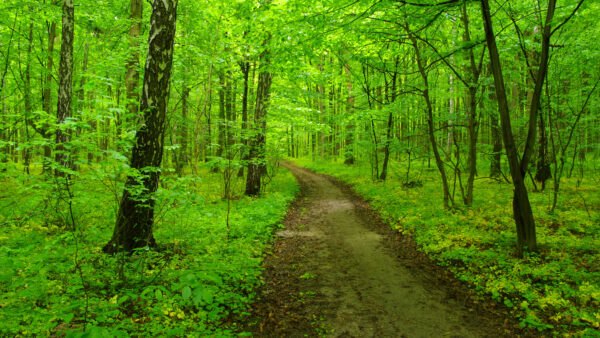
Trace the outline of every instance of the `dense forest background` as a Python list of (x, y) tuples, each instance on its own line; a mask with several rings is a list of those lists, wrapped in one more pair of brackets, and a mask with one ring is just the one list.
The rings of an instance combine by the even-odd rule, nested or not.
[(297, 0), (175, 1), (5, 0), (0, 6), (0, 204), (0, 333), (7, 335), (41, 335), (89, 332), (108, 335), (233, 334), (239, 329), (234, 318), (243, 317), (261, 282), (261, 262), (275, 229), (298, 191), (298, 184), (280, 162), (285, 159), (351, 183), (393, 227), (412, 237), (427, 254), (480, 294), (504, 305), (524, 326), (559, 333), (599, 335), (600, 309), (600, 94), (600, 3), (580, 0), (506, 1)]

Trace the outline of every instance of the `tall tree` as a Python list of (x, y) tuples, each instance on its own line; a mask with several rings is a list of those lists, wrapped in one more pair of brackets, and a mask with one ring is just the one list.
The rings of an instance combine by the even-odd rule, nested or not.
[[(139, 90), (137, 89), (139, 80), (139, 37), (141, 33), (141, 23), (143, 12), (143, 4), (142, 0), (130, 0), (130, 18), (131, 20), (129, 34), (130, 43), (129, 50), (130, 50), (126, 65), (125, 86), (126, 93), (128, 118), (133, 119), (138, 112), (139, 97)], [(122, 123), (124, 121), (118, 121), (118, 123)]]
[(130, 166), (136, 171), (136, 175), (130, 175), (127, 179), (120, 205), (112, 238), (103, 248), (104, 252), (111, 253), (119, 251), (130, 251), (137, 248), (156, 245), (153, 235), (154, 209), (155, 202), (154, 195), (158, 187), (160, 171), (163, 154), (166, 114), (173, 57), (173, 46), (175, 35), (177, 11), (177, 0), (154, 0), (152, 4), (151, 24), (148, 41), (149, 47), (146, 61), (140, 107), (144, 123), (136, 133)]
[(270, 96), (270, 89), (272, 82), (272, 75), (269, 70), (269, 53), (267, 49), (268, 37), (264, 44), (265, 49), (261, 55), (260, 60), (260, 70), (258, 80), (255, 110), (254, 115), (252, 136), (250, 140), (247, 175), (245, 190), (245, 194), (249, 196), (255, 196), (260, 194), (261, 186), (262, 167), (264, 167), (266, 139), (266, 117)]
[(557, 0), (549, 0), (546, 12), (545, 24), (542, 35), (542, 44), (538, 70), (535, 79), (535, 85), (530, 104), (528, 121), (529, 128), (524, 151), (520, 159), (515, 143), (511, 124), (509, 108), (498, 50), (492, 24), (490, 7), (488, 0), (481, 0), (481, 4), (485, 33), (494, 81), (504, 143), (514, 187), (513, 206), (513, 212), (517, 230), (517, 247), (520, 254), (525, 250), (537, 250), (535, 223), (527, 190), (524, 180), (535, 144), (537, 123), (537, 116), (539, 108), (543, 85), (547, 72), (549, 53), (552, 21)]
[(56, 132), (56, 150), (55, 161), (64, 168), (57, 168), (54, 175), (59, 176), (63, 176), (65, 167), (69, 166), (70, 159), (69, 152), (65, 147), (65, 143), (69, 141), (70, 137), (70, 130), (61, 125), (72, 115), (72, 90), (73, 68), (73, 51), (74, 29), (74, 5), (73, 0), (64, 0), (62, 8), (62, 27), (61, 54), (59, 70), (60, 77), (57, 110), (57, 120), (58, 128)]

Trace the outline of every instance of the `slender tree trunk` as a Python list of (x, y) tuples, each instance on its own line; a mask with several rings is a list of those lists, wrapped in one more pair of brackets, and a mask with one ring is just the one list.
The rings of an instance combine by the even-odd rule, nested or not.
[[(243, 79), (242, 104), (242, 123), (241, 138), (243, 146), (242, 162), (248, 161), (248, 153), (247, 149), (248, 143), (248, 100), (249, 78), (250, 63), (248, 61), (240, 62), (240, 67), (243, 75)], [(238, 172), (238, 177), (243, 177), (244, 173), (244, 166), (241, 166)]]
[[(354, 164), (355, 159), (354, 150), (354, 137), (355, 127), (349, 118), (346, 127), (346, 132), (344, 154), (344, 165), (350, 165)], [(344, 70), (346, 74), (347, 80), (347, 105), (346, 107), (347, 115), (350, 116), (354, 113), (354, 98), (352, 85), (350, 65), (346, 63), (344, 66)]]
[(190, 92), (190, 89), (187, 85), (186, 81), (184, 79), (182, 86), (182, 97), (181, 102), (182, 106), (181, 111), (181, 125), (178, 126), (178, 142), (180, 146), (179, 148), (176, 166), (176, 171), (179, 176), (183, 176), (183, 171), (188, 161), (188, 100)]
[[(6, 96), (4, 90), (6, 83), (6, 77), (8, 73), (10, 62), (10, 55), (14, 33), (16, 31), (17, 15), (15, 13), (13, 26), (12, 28), (7, 48), (7, 52), (2, 54), (5, 58), (4, 63), (0, 80), (0, 102), (2, 114), (2, 120), (7, 113)], [(0, 131), (0, 140), (4, 139), (6, 141), (6, 145), (2, 149), (5, 155), (6, 156), (0, 156), (2, 158), (1, 162), (7, 163), (11, 153), (10, 140), (11, 128), (0, 125), (2, 128)], [(6, 167), (1, 170), (6, 172)]]
[(261, 178), (265, 164), (265, 150), (266, 140), (265, 136), (266, 122), (266, 115), (270, 97), (270, 89), (272, 81), (272, 76), (267, 68), (269, 65), (269, 56), (266, 50), (261, 56), (261, 70), (259, 74), (253, 125), (254, 130), (250, 143), (249, 161), (247, 169), (247, 176), (245, 190), (245, 194), (249, 196), (255, 196), (260, 194), (261, 186)]
[(64, 0), (63, 4), (62, 27), (61, 56), (59, 70), (60, 79), (59, 88), (57, 110), (57, 120), (58, 128), (56, 132), (56, 148), (55, 161), (63, 168), (55, 170), (55, 176), (61, 177), (65, 175), (64, 168), (71, 167), (72, 161), (70, 157), (73, 153), (65, 148), (64, 144), (70, 140), (71, 130), (62, 126), (68, 118), (72, 116), (72, 89), (73, 67), (73, 50), (74, 28), (74, 7), (73, 0)]
[(524, 180), (530, 158), (535, 142), (536, 124), (543, 84), (547, 71), (551, 30), (551, 22), (553, 18), (556, 0), (549, 0), (545, 25), (543, 32), (542, 51), (540, 59), (540, 64), (535, 81), (535, 86), (529, 110), (529, 130), (524, 152), (520, 162), (512, 132), (508, 103), (500, 61), (499, 54), (492, 26), (490, 9), (488, 0), (481, 0), (485, 34), (495, 82), (495, 86), (504, 142), (514, 187), (513, 210), (517, 231), (517, 248), (520, 255), (525, 250), (537, 251), (537, 245), (534, 219)]
[(536, 169), (535, 180), (541, 183), (541, 191), (545, 190), (546, 181), (552, 177), (550, 165), (548, 162), (548, 141), (546, 135), (546, 129), (543, 114), (539, 114), (539, 125), (540, 135), (539, 139), (538, 160)]
[[(392, 139), (393, 132), (394, 120), (392, 111), (389, 112), (388, 118), (385, 144), (384, 151), (384, 159), (381, 172), (380, 179), (384, 181), (387, 177), (388, 167), (390, 155), (390, 147)], [(391, 103), (395, 102), (397, 94), (396, 87), (397, 82), (398, 78), (398, 73), (397, 71), (399, 63), (399, 57), (396, 57), (395, 64), (395, 70), (391, 80), (392, 84)]]
[(126, 62), (125, 89), (127, 104), (126, 103), (127, 115), (125, 121), (121, 118), (117, 119), (118, 129), (117, 137), (120, 137), (123, 122), (133, 122), (138, 112), (140, 97), (138, 88), (139, 78), (139, 36), (141, 35), (141, 31), (143, 10), (143, 4), (142, 0), (130, 0), (130, 20), (131, 20), (129, 32), (129, 55)]
[(226, 76), (225, 101), (225, 109), (226, 117), (225, 123), (226, 143), (226, 155), (227, 159), (232, 159), (232, 150), (231, 148), (235, 142), (235, 133), (234, 129), (235, 119), (235, 90), (232, 81), (232, 75), (231, 71), (227, 71)]
[(213, 135), (212, 130), (212, 79), (213, 69), (212, 64), (209, 68), (209, 74), (207, 83), (206, 88), (206, 96), (205, 107), (204, 107), (206, 119), (207, 131), (206, 143), (205, 156), (204, 161), (208, 162), (213, 153), (212, 150)]
[(137, 176), (128, 176), (122, 197), (112, 238), (103, 248), (104, 252), (111, 253), (119, 251), (130, 251), (134, 249), (147, 246), (152, 247), (156, 245), (153, 235), (154, 209), (155, 199), (154, 195), (158, 187), (160, 168), (162, 162), (165, 130), (165, 123), (173, 56), (173, 44), (175, 35), (177, 8), (177, 0), (154, 0), (152, 7), (151, 23), (148, 42), (148, 48), (140, 107), (145, 122), (136, 133), (131, 159), (131, 167), (139, 172)]
[[(490, 177), (497, 177), (502, 175), (501, 167), (502, 145), (502, 134), (498, 119), (498, 113), (496, 109), (490, 109), (490, 115), (491, 133), (493, 146), (492, 151), (490, 162)], [(497, 100), (494, 88), (489, 88), (488, 98), (493, 102)], [(490, 62), (488, 69), (490, 74), (492, 74), (491, 64)], [(513, 107), (517, 107), (516, 103)]]
[[(29, 28), (28, 43), (24, 84), (24, 94), (25, 116), (25, 130), (26, 142), (29, 143), (30, 139), (29, 131), (30, 119), (30, 113), (32, 112), (31, 95), (31, 55), (33, 44), (33, 23), (30, 23)], [(24, 147), (23, 156), (25, 170), (28, 175), (30, 174), (30, 162), (31, 154), (30, 145), (28, 144)]]
[[(222, 71), (218, 72), (219, 80), (219, 88), (218, 92), (219, 100), (219, 112), (217, 124), (218, 132), (218, 147), (216, 153), (216, 157), (222, 157), (225, 149), (226, 144), (226, 110), (225, 106), (226, 94), (226, 82), (225, 77)], [(213, 169), (214, 173), (218, 171), (218, 167), (215, 166)]]
[[(54, 43), (56, 35), (56, 22), (51, 22), (48, 28), (48, 45), (46, 63), (46, 77), (44, 82), (43, 97), (43, 109), (47, 115), (50, 115), (52, 110), (51, 84), (53, 79), (52, 72), (53, 74), (53, 63)], [(48, 130), (50, 126), (46, 125), (42, 126), (41, 132), (41, 136), (46, 139), (46, 141), (43, 147), (44, 152), (43, 169), (44, 173), (48, 171), (52, 153), (49, 137), (51, 136)]]
[(404, 28), (408, 34), (415, 52), (418, 69), (423, 81), (423, 86), (422, 95), (425, 101), (428, 115), (427, 121), (428, 127), (428, 134), (430, 143), (441, 178), (442, 182), (444, 207), (448, 209), (453, 202), (451, 197), (446, 173), (443, 161), (440, 154), (435, 136), (433, 107), (429, 95), (429, 88), (428, 75), (424, 65), (418, 44), (416, 39), (409, 30), (408, 25)]
[(390, 146), (392, 134), (393, 120), (393, 114), (391, 111), (388, 116), (387, 128), (385, 145), (384, 150), (384, 157), (381, 174), (380, 175), (380, 180), (386, 181), (387, 176), (388, 167), (390, 155)]
[[(467, 102), (468, 110), (468, 119), (467, 117), (469, 142), (468, 157), (469, 173), (467, 181), (467, 191), (464, 200), (465, 205), (471, 205), (473, 201), (474, 180), (477, 173), (477, 142), (478, 132), (477, 123), (478, 119), (477, 108), (477, 84), (479, 80), (481, 69), (476, 63), (472, 47), (468, 52), (469, 58), (469, 65), (468, 69), (469, 75), (469, 81)], [(466, 9), (466, 4), (463, 4), (461, 18), (465, 29), (463, 39), (466, 44), (470, 44), (471, 40), (469, 26), (469, 22)]]

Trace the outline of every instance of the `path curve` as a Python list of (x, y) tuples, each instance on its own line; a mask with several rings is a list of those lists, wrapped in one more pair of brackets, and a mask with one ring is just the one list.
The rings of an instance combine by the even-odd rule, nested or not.
[(328, 176), (317, 174), (287, 162), (286, 167), (295, 175), (301, 185), (302, 197), (284, 223), (286, 228), (278, 232), (273, 257), (267, 259), (267, 278), (262, 300), (255, 312), (260, 318), (252, 330), (256, 336), (280, 336), (327, 335), (343, 337), (478, 337), (503, 335), (501, 329), (487, 326), (485, 318), (478, 318), (477, 311), (468, 308), (445, 289), (406, 266), (386, 243), (384, 236), (374, 229), (369, 214), (360, 211), (355, 199)]

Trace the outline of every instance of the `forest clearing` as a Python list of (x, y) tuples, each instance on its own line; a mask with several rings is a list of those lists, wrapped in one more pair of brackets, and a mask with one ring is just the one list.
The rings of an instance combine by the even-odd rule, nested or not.
[(600, 337), (600, 39), (600, 3), (590, 0), (491, 1), (487, 0), (257, 0), (177, 1), (4, 0), (0, 8), (0, 122), (0, 336), (116, 337), (191, 336), (475, 337), (520, 336)]

